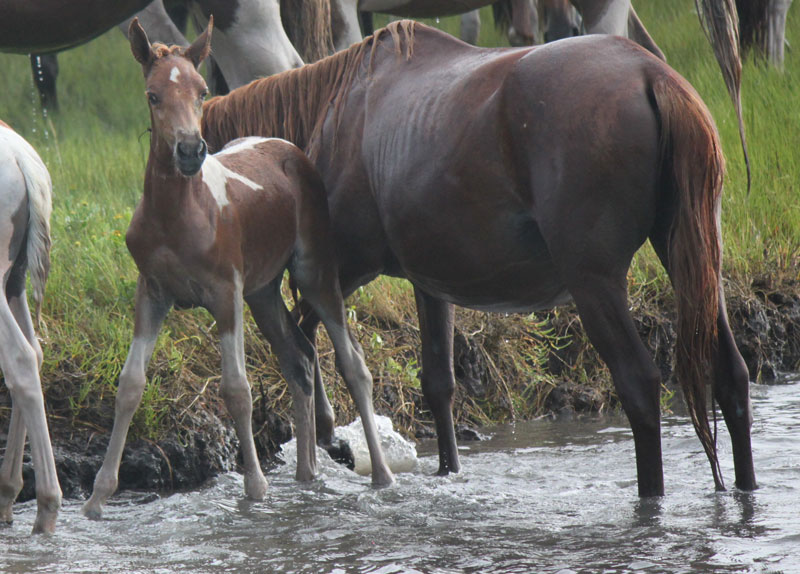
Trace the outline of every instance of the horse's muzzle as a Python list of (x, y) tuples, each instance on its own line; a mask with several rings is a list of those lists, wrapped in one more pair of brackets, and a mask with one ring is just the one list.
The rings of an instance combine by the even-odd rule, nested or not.
[(193, 176), (199, 172), (206, 157), (207, 153), (207, 146), (205, 141), (201, 137), (196, 141), (183, 141), (178, 143), (176, 147), (176, 161), (179, 171), (186, 176)]

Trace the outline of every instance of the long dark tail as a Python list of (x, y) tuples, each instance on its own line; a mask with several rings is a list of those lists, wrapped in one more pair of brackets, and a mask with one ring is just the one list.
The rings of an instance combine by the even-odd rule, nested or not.
[(665, 75), (654, 83), (653, 90), (661, 124), (662, 166), (674, 192), (675, 213), (669, 240), (669, 272), (675, 290), (678, 307), (676, 374), (681, 385), (692, 421), (710, 462), (716, 488), (723, 491), (724, 486), (717, 456), (715, 436), (711, 432), (707, 414), (706, 389), (718, 340), (717, 321), (719, 302), (721, 255), (721, 242), (718, 218), (724, 168), (724, 160), (716, 128), (707, 108), (689, 84), (675, 75)]

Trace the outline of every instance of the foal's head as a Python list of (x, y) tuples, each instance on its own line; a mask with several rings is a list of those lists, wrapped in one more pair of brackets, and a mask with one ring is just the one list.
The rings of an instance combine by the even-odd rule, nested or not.
[(208, 92), (205, 80), (197, 70), (198, 66), (210, 54), (210, 45), (213, 17), (206, 30), (187, 48), (176, 46), (168, 47), (158, 43), (151, 45), (137, 18), (133, 20), (129, 28), (129, 38), (133, 55), (142, 66), (146, 82), (146, 92), (151, 112), (151, 122), (154, 138), (154, 145), (164, 145), (171, 151), (175, 166), (183, 175), (192, 176), (200, 170), (207, 153), (206, 142), (201, 138), (200, 125), (203, 101)]

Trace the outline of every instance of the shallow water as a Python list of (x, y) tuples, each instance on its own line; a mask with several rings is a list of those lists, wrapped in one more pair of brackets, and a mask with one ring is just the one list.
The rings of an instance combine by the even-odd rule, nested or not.
[[(616, 416), (565, 422), (541, 421), (487, 430), (491, 440), (470, 444), (462, 450), (464, 472), (447, 478), (431, 477), (437, 466), (434, 443), (420, 445), (420, 462), (415, 471), (398, 475), (396, 486), (380, 490), (371, 489), (368, 479), (331, 464), (324, 464), (322, 478), (306, 486), (292, 481), (293, 464), (271, 472), (269, 499), (258, 504), (242, 500), (242, 479), (236, 474), (223, 475), (201, 490), (167, 496), (120, 493), (109, 503), (104, 520), (92, 523), (81, 516), (79, 501), (65, 501), (56, 536), (29, 537), (36, 503), (17, 505), (14, 526), (0, 529), (0, 572), (199, 572), (449, 573), (576, 572), (800, 572), (800, 383), (778, 386), (754, 386), (754, 450), (760, 489), (753, 494), (732, 491), (715, 494), (708, 464), (687, 418), (667, 416), (663, 427), (666, 497), (644, 501), (637, 497), (632, 437), (625, 420)], [(720, 429), (720, 450), (726, 480), (733, 483), (729, 440)]]

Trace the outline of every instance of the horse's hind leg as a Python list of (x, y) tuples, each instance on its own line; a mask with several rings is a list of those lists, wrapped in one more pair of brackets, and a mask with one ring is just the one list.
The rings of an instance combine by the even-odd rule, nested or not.
[(280, 277), (261, 290), (246, 297), (246, 301), (259, 328), (270, 344), (273, 353), (277, 356), (282, 372), (292, 394), (297, 448), (297, 459), (296, 480), (301, 481), (311, 480), (317, 475), (316, 445), (314, 415), (314, 396), (313, 379), (317, 352), (302, 332), (284, 304), (280, 294)]
[(589, 338), (609, 368), (622, 406), (629, 420), (634, 436), (636, 455), (639, 495), (644, 497), (664, 495), (660, 431), (660, 373), (640, 338), (628, 310), (625, 273), (620, 273), (618, 277), (597, 274), (575, 275), (566, 284), (577, 305), (582, 322)]
[[(22, 462), (24, 446), (26, 435), (26, 428), (21, 416), (20, 409), (12, 406), (11, 418), (6, 446), (5, 454), (0, 472), (0, 522), (11, 523), (13, 518), (12, 511), (12, 505), (21, 490), (23, 485), (22, 470)], [(35, 335), (25, 294), (25, 269), (21, 266), (15, 266), (10, 273), (6, 288), (6, 293), (10, 309), (25, 337), (33, 348), (37, 358), (37, 365), (41, 368), (42, 358), (41, 347)]]
[(714, 363), (714, 395), (720, 406), (731, 437), (735, 471), (735, 483), (738, 488), (745, 490), (753, 490), (757, 488), (754, 469), (751, 442), (751, 434), (752, 416), (749, 391), (749, 374), (745, 363), (735, 343), (728, 321), (723, 293), (720, 289), (720, 302), (718, 320), (718, 346)]
[[(22, 422), (16, 421), (15, 425), (17, 433), (24, 425), (29, 431), (31, 442), (31, 450), (36, 477), (36, 486), (38, 510), (33, 532), (53, 532), (61, 502), (61, 492), (58, 482), (53, 454), (48, 431), (38, 369), (38, 358), (35, 350), (27, 340), (11, 310), (5, 297), (0, 297), (0, 361), (7, 385), (11, 393), (14, 409), (19, 409)], [(19, 435), (15, 436), (14, 440), (19, 441)]]
[(421, 384), (424, 396), (435, 420), (439, 453), (439, 468), (437, 474), (443, 475), (460, 470), (456, 438), (454, 428), (452, 412), (455, 381), (453, 361), (454, 311), (453, 305), (428, 295), (415, 287), (415, 295), (419, 319), (422, 354), (422, 363)]
[[(718, 344), (714, 360), (714, 396), (719, 404), (731, 436), (736, 478), (735, 483), (738, 488), (749, 491), (757, 488), (755, 477), (751, 445), (751, 431), (752, 417), (749, 390), (750, 382), (747, 367), (735, 343), (728, 320), (724, 294), (720, 285), (718, 316), (717, 318)], [(651, 242), (664, 267), (670, 269), (667, 245), (667, 231), (655, 231), (651, 237)]]

